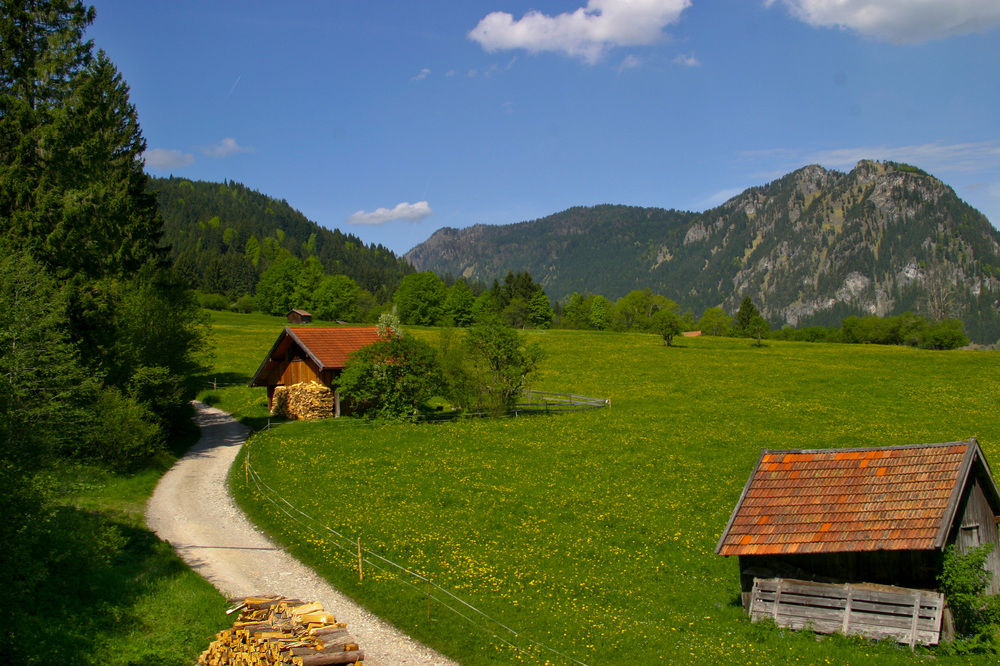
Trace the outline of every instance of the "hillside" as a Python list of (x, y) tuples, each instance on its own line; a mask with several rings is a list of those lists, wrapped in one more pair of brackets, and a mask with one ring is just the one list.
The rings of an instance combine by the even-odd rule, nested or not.
[(652, 288), (698, 313), (718, 304), (733, 313), (744, 295), (750, 295), (773, 325), (831, 325), (852, 314), (892, 315), (908, 310), (934, 317), (962, 317), (969, 335), (978, 342), (996, 342), (1000, 334), (1000, 234), (983, 215), (957, 197), (952, 189), (927, 173), (907, 165), (862, 161), (849, 174), (809, 165), (766, 185), (753, 188), (704, 213), (610, 205), (573, 208), (539, 220), (504, 226), (475, 226), (464, 229), (442, 229), (405, 256), (417, 269), (487, 281), (513, 270), (528, 270), (554, 300), (563, 299), (575, 291), (601, 294), (615, 300), (633, 289)]
[(414, 271), (409, 264), (381, 245), (365, 245), (358, 237), (322, 227), (291, 207), (286, 201), (275, 199), (235, 182), (215, 183), (171, 178), (150, 178), (150, 189), (158, 192), (159, 208), (164, 221), (163, 244), (171, 246), (175, 265), (195, 286), (208, 293), (219, 293), (234, 298), (246, 293), (252, 293), (260, 275), (283, 250), (299, 259), (314, 255), (321, 261), (327, 274), (345, 274), (382, 301), (388, 300), (402, 277)]

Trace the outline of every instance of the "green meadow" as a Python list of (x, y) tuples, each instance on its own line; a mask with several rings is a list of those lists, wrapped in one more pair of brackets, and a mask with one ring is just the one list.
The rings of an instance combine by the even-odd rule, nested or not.
[[(749, 623), (740, 606), (737, 561), (714, 555), (715, 546), (761, 449), (917, 444), (978, 437), (989, 460), (1000, 461), (1000, 354), (980, 351), (923, 351), (906, 348), (778, 342), (757, 349), (746, 339), (686, 338), (670, 349), (656, 336), (570, 331), (528, 333), (547, 353), (533, 388), (611, 399), (610, 408), (567, 414), (429, 424), (371, 425), (351, 419), (287, 423), (256, 434), (244, 450), (256, 479), (246, 474), (241, 458), (231, 477), (232, 490), (255, 521), (339, 588), (381, 616), (464, 664), (827, 663), (912, 663), (922, 656), (894, 644), (791, 632)], [(260, 428), (268, 423), (264, 390), (243, 388), (284, 325), (278, 318), (213, 313), (218, 387), (201, 396)], [(364, 581), (358, 581), (358, 538), (365, 553)], [(439, 332), (423, 329), (407, 332), (434, 343)], [(986, 663), (996, 657), (972, 656), (959, 663)], [(958, 663), (960, 658), (937, 654), (939, 662)]]

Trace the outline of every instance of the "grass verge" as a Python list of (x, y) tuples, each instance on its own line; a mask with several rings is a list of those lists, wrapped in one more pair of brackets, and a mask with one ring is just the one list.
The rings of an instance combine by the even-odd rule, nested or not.
[(209, 583), (189, 569), (170, 547), (144, 526), (145, 503), (171, 461), (164, 458), (162, 466), (122, 477), (92, 466), (68, 464), (47, 473), (40, 481), (47, 487), (51, 511), (47, 525), (49, 558), (54, 564), (33, 598), (31, 608), (25, 608), (13, 619), (16, 658), (6, 663), (182, 666), (192, 663), (217, 632), (229, 624), (225, 615), (226, 601)]

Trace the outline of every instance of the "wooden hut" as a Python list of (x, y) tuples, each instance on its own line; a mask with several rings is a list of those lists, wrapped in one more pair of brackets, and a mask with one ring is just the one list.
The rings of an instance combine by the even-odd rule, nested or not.
[[(945, 547), (955, 543), (961, 551), (986, 543), (998, 544), (997, 517), (1000, 513), (1000, 494), (976, 438), (967, 441), (907, 446), (813, 450), (763, 450), (715, 550), (723, 556), (738, 556), (744, 607), (749, 608), (754, 579), (783, 578), (843, 583), (870, 583), (920, 589), (937, 589)], [(988, 594), (1000, 593), (1000, 547), (995, 547), (985, 566), (993, 575)]]
[(350, 354), (378, 340), (377, 329), (373, 327), (293, 328), (285, 327), (249, 383), (249, 387), (267, 387), (269, 409), (273, 409), (275, 391), (278, 386), (291, 386), (302, 383), (317, 382), (332, 389), (334, 397), (333, 416), (340, 416), (340, 397), (333, 383), (345, 366)]
[(306, 311), (299, 309), (293, 309), (285, 316), (290, 324), (307, 324), (312, 322), (312, 315)]

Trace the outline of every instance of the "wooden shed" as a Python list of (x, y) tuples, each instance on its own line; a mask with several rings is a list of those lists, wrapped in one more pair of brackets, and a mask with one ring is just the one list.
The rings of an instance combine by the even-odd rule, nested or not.
[(739, 557), (744, 607), (748, 607), (755, 578), (785, 578), (844, 583), (870, 583), (928, 590), (937, 588), (945, 547), (955, 543), (961, 550), (987, 543), (997, 544), (985, 566), (993, 575), (988, 594), (1000, 593), (1000, 549), (997, 520), (1000, 510), (1000, 496), (986, 459), (975, 437), (967, 441), (907, 446), (812, 450), (763, 450), (716, 547), (716, 554)]
[(306, 311), (298, 309), (293, 309), (285, 316), (290, 324), (307, 324), (312, 322), (312, 315)]
[(279, 386), (287, 386), (314, 381), (332, 389), (334, 393), (334, 416), (340, 416), (340, 400), (334, 382), (344, 368), (350, 354), (378, 340), (377, 327), (361, 327), (285, 328), (280, 334), (248, 385), (252, 387), (267, 387), (269, 409), (273, 409), (275, 389)]

